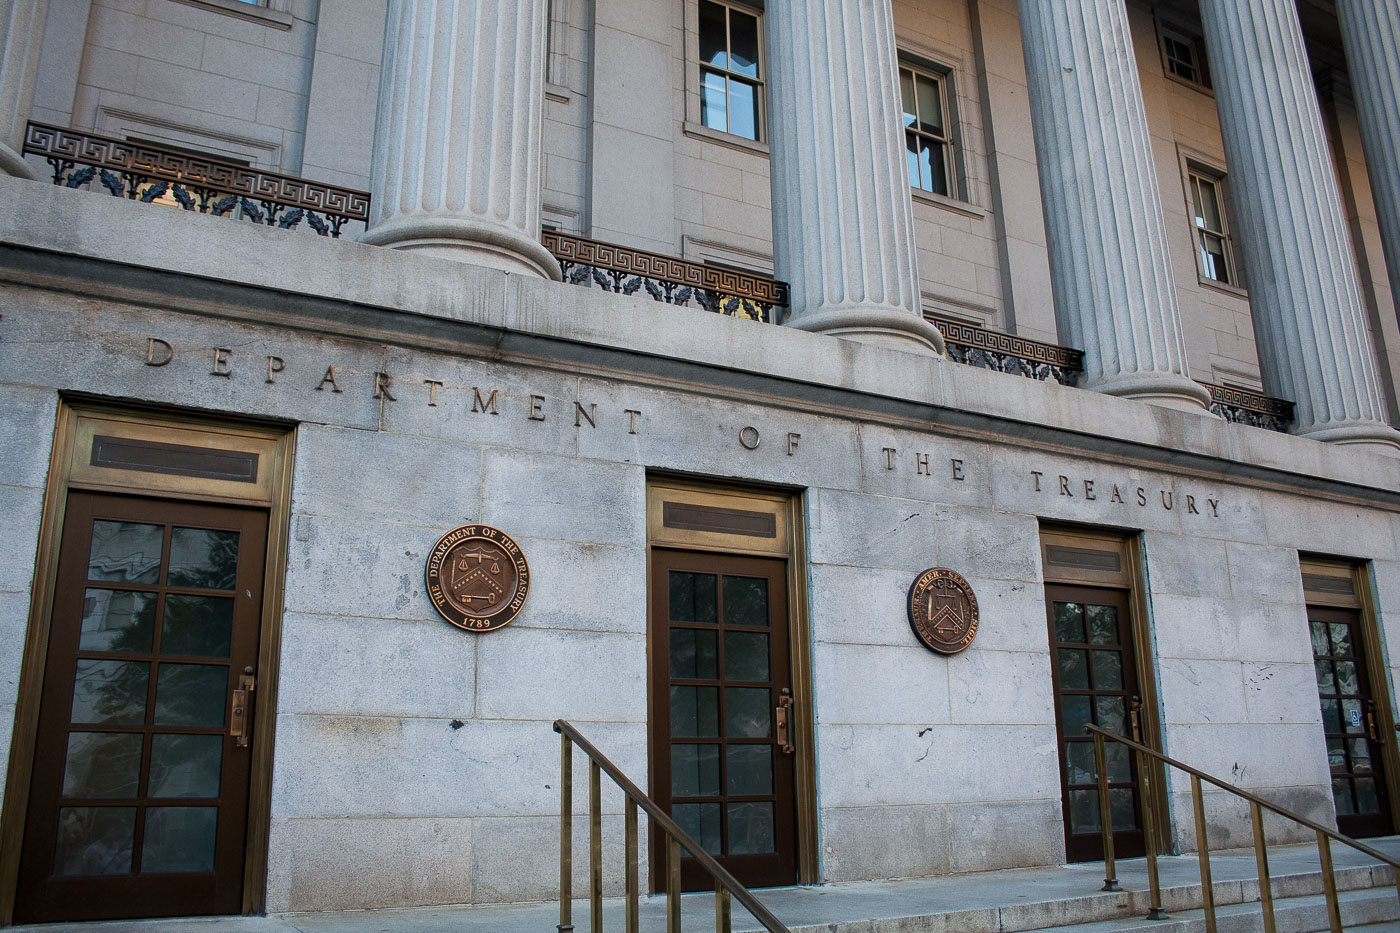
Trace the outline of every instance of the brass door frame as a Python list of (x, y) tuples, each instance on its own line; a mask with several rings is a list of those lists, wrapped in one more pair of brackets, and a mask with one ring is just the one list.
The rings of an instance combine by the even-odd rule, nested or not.
[[(1381, 634), (1375, 584), (1370, 562), (1359, 562), (1299, 553), (1300, 572), (1304, 577), (1305, 605), (1310, 606), (1352, 608), (1358, 610), (1366, 672), (1371, 688), (1377, 719), (1377, 727), (1391, 820), (1396, 827), (1400, 827), (1400, 734), (1396, 730), (1396, 716), (1393, 704), (1394, 693)], [(1312, 574), (1350, 581), (1351, 595), (1331, 591), (1323, 593), (1309, 588), (1305, 580)]]
[[(1161, 722), (1147, 588), (1146, 562), (1140, 533), (1052, 523), (1041, 521), (1040, 532), (1043, 583), (1062, 584), (1127, 590), (1138, 686), (1141, 698), (1140, 721), (1143, 744), (1159, 752), (1163, 751)], [(1046, 546), (1056, 544), (1118, 554), (1118, 568), (1082, 570), (1053, 566), (1046, 558)], [(1174, 852), (1167, 794), (1157, 793), (1142, 806), (1152, 808), (1156, 839), (1145, 841), (1160, 853)], [(1167, 788), (1165, 767), (1154, 758), (1149, 776), (1156, 789)]]
[[(258, 702), (254, 705), (252, 755), (243, 879), (243, 914), (265, 911), (275, 721), (295, 433), (292, 427), (198, 417), (176, 411), (61, 399), (58, 408), (41, 520), (28, 626), (26, 633), (3, 804), (0, 808), (0, 925), (12, 924), (38, 726), (38, 717), (48, 648), (61, 537), (70, 489), (260, 507), (269, 511), (258, 663)], [(80, 461), (97, 428), (116, 436), (203, 447), (222, 447), (258, 452), (269, 465), (257, 483), (240, 484), (227, 481), (95, 467)]]
[[(787, 560), (789, 651), (795, 714), (791, 725), (795, 745), (795, 785), (798, 883), (804, 885), (819, 884), (817, 799), (809, 618), (808, 614), (807, 553), (802, 491), (787, 492), (738, 484), (711, 484), (652, 473), (647, 480), (647, 660), (650, 673), (654, 656), (654, 634), (650, 610), (652, 595), (652, 547), (780, 558)], [(775, 518), (774, 536), (771, 540), (712, 532), (667, 528), (663, 522), (662, 509), (663, 495), (673, 501), (724, 508), (764, 511)], [(648, 710), (652, 709), (651, 679), (648, 672)], [(647, 790), (653, 789), (649, 772)], [(652, 879), (654, 886), (665, 879)]]

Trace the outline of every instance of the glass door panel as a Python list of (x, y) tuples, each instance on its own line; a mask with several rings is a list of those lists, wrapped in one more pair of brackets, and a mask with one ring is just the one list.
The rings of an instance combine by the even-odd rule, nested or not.
[[(775, 715), (790, 691), (784, 561), (658, 550), (653, 553), (653, 630), (660, 650), (653, 671), (653, 697), (665, 699), (664, 709), (654, 707), (652, 724), (657, 798), (684, 830), (748, 886), (795, 883), (795, 798), (791, 752), (778, 745)], [(708, 875), (683, 861), (683, 882), (689, 891), (709, 886)], [(653, 845), (654, 857), (659, 858), (659, 843)]]
[(1374, 706), (1360, 631), (1361, 617), (1355, 610), (1309, 607), (1308, 611), (1310, 634), (1333, 794), (1339, 830), (1348, 836), (1361, 837), (1390, 834), (1394, 831), (1383, 773)]
[[(1094, 724), (1108, 731), (1131, 738), (1137, 734), (1137, 696), (1136, 669), (1126, 592), (1112, 589), (1047, 585), (1048, 622), (1060, 753), (1062, 794), (1067, 854), (1071, 861), (1097, 860), (1103, 858), (1097, 771), (1093, 738), (1084, 732), (1085, 724)], [(1126, 747), (1109, 742), (1105, 750), (1116, 855), (1123, 856), (1142, 855), (1143, 845), (1134, 757)]]
[(230, 701), (257, 662), (266, 518), (260, 511), (73, 492), (65, 519), (21, 866), (16, 921), (88, 919), (241, 912), (250, 745), (230, 734)]

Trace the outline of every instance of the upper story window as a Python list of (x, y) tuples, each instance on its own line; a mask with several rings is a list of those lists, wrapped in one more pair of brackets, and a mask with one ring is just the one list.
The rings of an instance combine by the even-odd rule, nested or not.
[(1196, 230), (1198, 267), (1201, 277), (1224, 284), (1238, 286), (1224, 206), (1223, 177), (1209, 175), (1192, 167), (1188, 172), (1188, 181)]
[(699, 0), (699, 39), (701, 122), (708, 128), (757, 141), (761, 138), (763, 89), (761, 24), (759, 16), (742, 8), (709, 0)]
[(936, 75), (901, 66), (899, 70), (905, 131), (909, 180), (911, 187), (928, 192), (953, 197), (957, 196), (948, 90), (949, 81), (946, 75)]
[(1210, 88), (1210, 84), (1203, 47), (1201, 41), (1164, 26), (1159, 26), (1159, 32), (1164, 69), (1169, 76), (1202, 88)]

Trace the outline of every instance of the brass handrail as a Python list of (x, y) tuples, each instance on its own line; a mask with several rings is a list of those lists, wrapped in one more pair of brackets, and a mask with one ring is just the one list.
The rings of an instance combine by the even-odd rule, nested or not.
[(572, 779), (573, 745), (577, 745), (589, 759), (590, 855), (590, 908), (592, 933), (602, 932), (601, 788), (600, 773), (605, 771), (627, 798), (625, 825), (626, 933), (639, 933), (639, 906), (637, 812), (639, 806), (666, 835), (667, 933), (680, 933), (680, 866), (683, 847), (715, 881), (716, 933), (732, 933), (731, 895), (771, 933), (791, 933), (777, 918), (600, 751), (565, 720), (556, 720), (552, 728), (561, 735), (560, 917), (558, 933), (572, 933)]
[(1316, 835), (1330, 931), (1342, 933), (1338, 895), (1330, 845), (1334, 839), (1391, 867), (1395, 886), (1400, 894), (1400, 861), (1312, 820), (1141, 744), (1092, 724), (1085, 724), (1084, 732), (1093, 735), (1105, 860), (1105, 891), (1118, 890), (1112, 834), (1112, 818), (1106, 769), (1105, 740), (1115, 741), (1134, 751), (1138, 759), (1138, 775), (1142, 788), (1142, 809), (1150, 891), (1149, 919), (1164, 919), (1155, 842), (1152, 789), (1148, 760), (1153, 759), (1190, 774), (1206, 931), (1212, 933), (1217, 931), (1204, 806), (1201, 785), (1205, 781), (1249, 802), (1265, 933), (1277, 933), (1263, 822), (1263, 810), (1267, 809), (1314, 831)]

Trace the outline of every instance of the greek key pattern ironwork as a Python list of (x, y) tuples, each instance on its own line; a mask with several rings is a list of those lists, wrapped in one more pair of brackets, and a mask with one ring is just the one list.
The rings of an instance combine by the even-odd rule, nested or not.
[(1074, 385), (1078, 374), (1083, 369), (1083, 352), (1078, 350), (984, 329), (965, 322), (936, 315), (925, 316), (939, 328), (945, 339), (949, 357), (957, 362), (1043, 381), (1053, 380), (1062, 385)]
[(628, 295), (645, 293), (655, 300), (674, 305), (688, 306), (692, 304), (710, 312), (778, 324), (775, 308), (787, 307), (789, 301), (787, 284), (759, 274), (702, 264), (550, 230), (545, 230), (542, 237), (543, 244), (556, 258), (567, 283)]
[(88, 188), (95, 181), (115, 196), (147, 203), (172, 200), (186, 211), (234, 217), (291, 230), (303, 221), (319, 235), (337, 237), (346, 221), (367, 222), (370, 194), (273, 172), (260, 170), (213, 158), (33, 122), (28, 123), (23, 153), (43, 156), (52, 168), (54, 185), (72, 188)]
[(1209, 390), (1211, 397), (1210, 412), (1232, 422), (1281, 432), (1285, 432), (1294, 419), (1294, 403), (1249, 390), (1206, 383), (1201, 383)]

